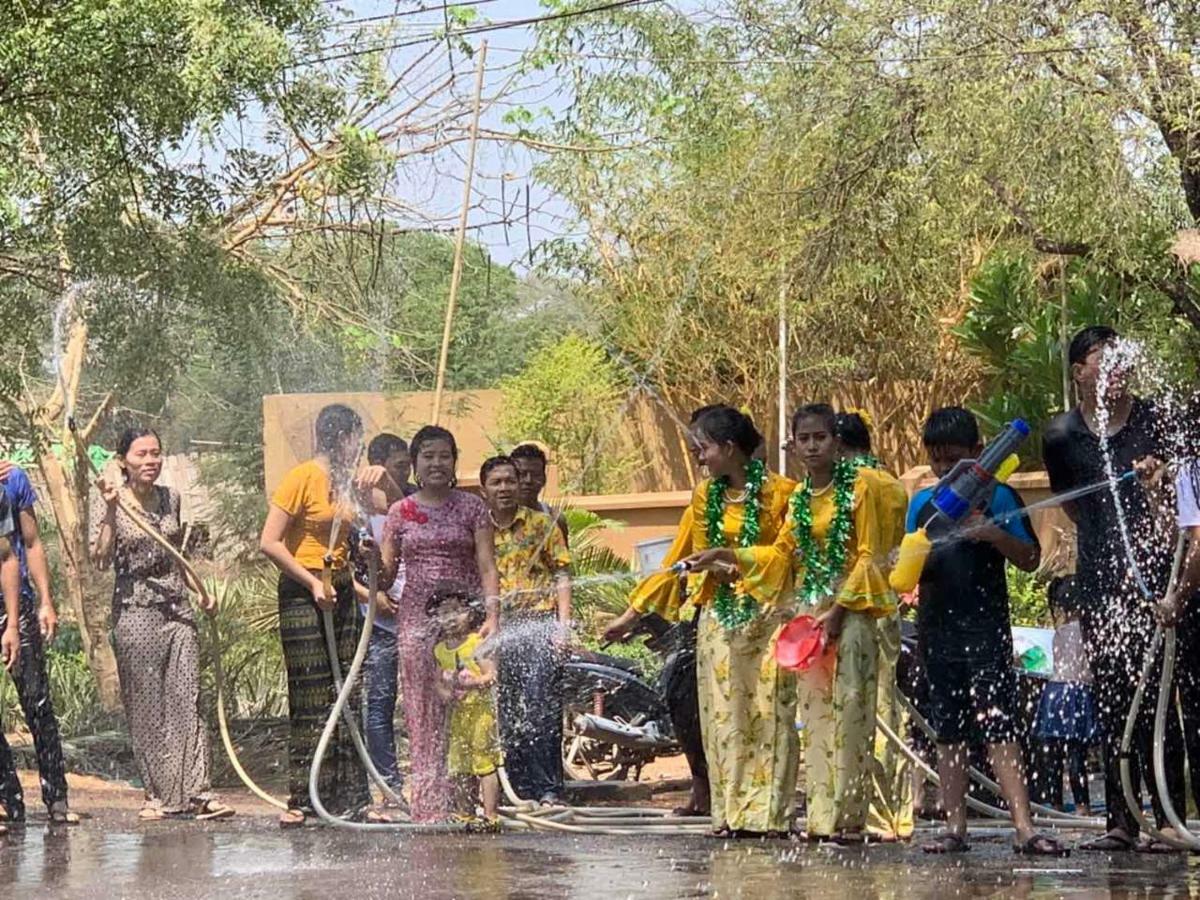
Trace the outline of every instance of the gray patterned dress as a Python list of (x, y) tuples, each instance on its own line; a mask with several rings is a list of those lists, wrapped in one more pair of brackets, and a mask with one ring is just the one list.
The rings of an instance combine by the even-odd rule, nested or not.
[[(145, 787), (148, 805), (167, 813), (185, 812), (210, 798), (210, 749), (205, 724), (200, 713), (199, 645), (195, 620), (183, 576), (173, 558), (118, 508), (116, 516), (113, 556), (115, 579), (112, 618), (113, 637), (122, 697), (136, 760)], [(170, 488), (155, 485), (156, 502), (142, 513), (176, 547), (182, 543), (179, 494)], [(107, 511), (104, 500), (94, 492), (91, 499), (90, 538), (95, 543)]]

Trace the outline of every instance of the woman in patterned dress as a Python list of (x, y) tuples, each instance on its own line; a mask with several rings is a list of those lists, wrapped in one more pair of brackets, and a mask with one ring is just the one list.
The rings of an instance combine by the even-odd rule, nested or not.
[(181, 546), (180, 498), (175, 490), (155, 484), (162, 470), (162, 449), (157, 433), (147, 429), (127, 429), (118, 443), (117, 455), (125, 483), (116, 485), (101, 477), (91, 503), (90, 549), (97, 567), (114, 566), (113, 637), (122, 698), (138, 768), (145, 786), (146, 802), (139, 816), (143, 821), (192, 815), (201, 820), (234, 815), (234, 810), (215, 799), (210, 789), (210, 750), (205, 723), (200, 713), (199, 645), (195, 620), (183, 576), (175, 560), (117, 505), (121, 495), (174, 546)]
[(494, 552), (493, 529), (485, 505), (478, 496), (455, 489), (458, 450), (452, 433), (437, 426), (425, 426), (411, 440), (410, 451), (418, 492), (391, 505), (383, 533), (381, 587), (389, 585), (402, 559), (405, 569), (405, 583), (396, 618), (403, 714), (409, 739), (411, 778), (410, 809), (415, 822), (434, 822), (447, 819), (452, 813), (452, 785), (447, 774), (447, 708), (437, 689), (440, 676), (433, 651), (438, 636), (425, 607), (434, 587), (451, 585), (486, 598), (487, 617), (480, 634), (485, 638), (497, 630), (499, 584)]

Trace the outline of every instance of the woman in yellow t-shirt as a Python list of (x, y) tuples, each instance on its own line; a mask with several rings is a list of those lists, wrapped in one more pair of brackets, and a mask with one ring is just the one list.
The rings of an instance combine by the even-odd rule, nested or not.
[[(358, 632), (352, 574), (348, 562), (349, 537), (360, 499), (355, 489), (368, 492), (386, 475), (382, 467), (369, 467), (355, 475), (363, 438), (361, 417), (346, 405), (334, 404), (322, 408), (315, 423), (315, 457), (290, 470), (273, 493), (260, 540), (261, 551), (280, 571), (278, 587), (280, 631), (288, 683), (289, 715), (289, 809), (280, 816), (281, 827), (300, 825), (312, 809), (308, 789), (309, 772), (320, 733), (337, 696), (327, 649), (323, 611), (330, 612), (341, 666), (345, 672), (353, 658)], [(321, 774), (320, 792), (323, 804), (334, 815), (366, 813), (371, 802), (367, 776), (346, 727), (339, 723)], [(351, 707), (357, 704), (357, 694), (352, 694)], [(331, 578), (327, 583), (323, 576), (328, 568)]]

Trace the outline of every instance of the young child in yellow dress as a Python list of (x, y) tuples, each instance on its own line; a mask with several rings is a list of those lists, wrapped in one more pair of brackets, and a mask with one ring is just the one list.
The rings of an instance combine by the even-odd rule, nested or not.
[(476, 654), (483, 640), (478, 630), (486, 619), (483, 602), (462, 589), (451, 586), (441, 586), (434, 590), (427, 603), (427, 612), (439, 630), (439, 641), (433, 649), (440, 671), (439, 694), (450, 707), (448, 721), (449, 733), (447, 767), (449, 774), (468, 792), (476, 781), (485, 819), (490, 823), (497, 820), (500, 791), (498, 769), (502, 762), (495, 709), (494, 690), (497, 674), (495, 661)]

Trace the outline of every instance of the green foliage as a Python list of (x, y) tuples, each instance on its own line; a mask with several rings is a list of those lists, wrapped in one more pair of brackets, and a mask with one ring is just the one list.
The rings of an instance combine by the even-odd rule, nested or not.
[[(541, 129), (548, 140), (604, 147), (603, 153), (551, 155), (540, 175), (573, 203), (588, 239), (559, 242), (548, 259), (585, 279), (612, 345), (642, 366), (677, 409), (719, 398), (764, 412), (772, 407), (777, 372), (771, 351), (776, 299), (783, 288), (792, 339), (789, 363), (794, 390), (809, 397), (869, 380), (922, 384), (903, 415), (920, 420), (930, 405), (963, 399), (978, 388), (974, 366), (946, 334), (960, 316), (964, 284), (995, 248), (1062, 245), (1110, 280), (1120, 275), (1126, 289), (1105, 293), (1107, 303), (1129, 302), (1145, 286), (1171, 284), (1173, 295), (1141, 298), (1164, 335), (1183, 317), (1200, 322), (1200, 307), (1165, 253), (1174, 229), (1189, 221), (1183, 186), (1200, 196), (1200, 178), (1185, 178), (1169, 156), (1189, 155), (1200, 172), (1200, 153), (1178, 137), (1194, 129), (1196, 76), (1183, 60), (1167, 87), (1169, 112), (1138, 86), (1163, 61), (1150, 58), (1159, 45), (1192, 44), (1174, 31), (1195, 18), (1177, 4), (1151, 24), (1120, 4), (936, 4), (914, 20), (912, 7), (879, 0), (753, 0), (724, 4), (703, 20), (660, 4), (546, 23), (532, 65), (554, 67), (573, 90), (572, 101)], [(1046, 49), (1091, 42), (1104, 33), (1106, 50), (1047, 56)]]
[(538, 440), (553, 448), (569, 491), (584, 493), (600, 493), (617, 483), (628, 462), (613, 448), (614, 419), (620, 415), (626, 387), (623, 372), (600, 347), (574, 332), (532, 354), (523, 371), (500, 381), (504, 399), (499, 422), (506, 441)]
[(1016, 626), (1045, 627), (1051, 626), (1045, 582), (1035, 573), (1027, 573), (1008, 565), (1007, 570), (1011, 623)]
[(569, 529), (574, 578), (573, 591), (573, 615), (577, 623), (576, 637), (587, 649), (637, 661), (643, 672), (652, 677), (661, 665), (661, 657), (646, 648), (641, 640), (602, 647), (598, 636), (606, 623), (626, 610), (630, 593), (637, 581), (628, 561), (610, 551), (602, 542), (602, 534), (623, 528), (622, 523), (607, 519), (582, 508), (567, 506), (561, 511)]
[(202, 688), (209, 703), (215, 703), (216, 697), (212, 656), (220, 651), (225, 679), (227, 714), (231, 719), (252, 720), (287, 715), (287, 685), (278, 630), (278, 609), (274, 570), (263, 567), (229, 580), (208, 579), (208, 587), (220, 605), (213, 623), (201, 623), (201, 641), (203, 664)]
[[(118, 725), (119, 719), (103, 710), (82, 646), (77, 627), (71, 623), (63, 623), (54, 642), (46, 651), (46, 662), (50, 684), (52, 700), (62, 735), (66, 738), (109, 731)], [(0, 726), (7, 732), (23, 726), (22, 713), (14, 682), (6, 677), (0, 684)]]
[(1177, 372), (1191, 366), (1184, 361), (1194, 359), (1187, 328), (1174, 322), (1170, 299), (1151, 287), (1139, 285), (1084, 260), (1038, 274), (1032, 256), (1000, 252), (987, 259), (971, 281), (969, 303), (959, 325), (952, 330), (963, 348), (981, 364), (985, 399), (974, 409), (991, 433), (1016, 416), (1026, 419), (1037, 431), (1022, 456), (1035, 463), (1040, 459), (1040, 428), (1052, 415), (1074, 403), (1064, 350), (1075, 332), (1088, 324), (1109, 323), (1129, 336), (1142, 339)]

